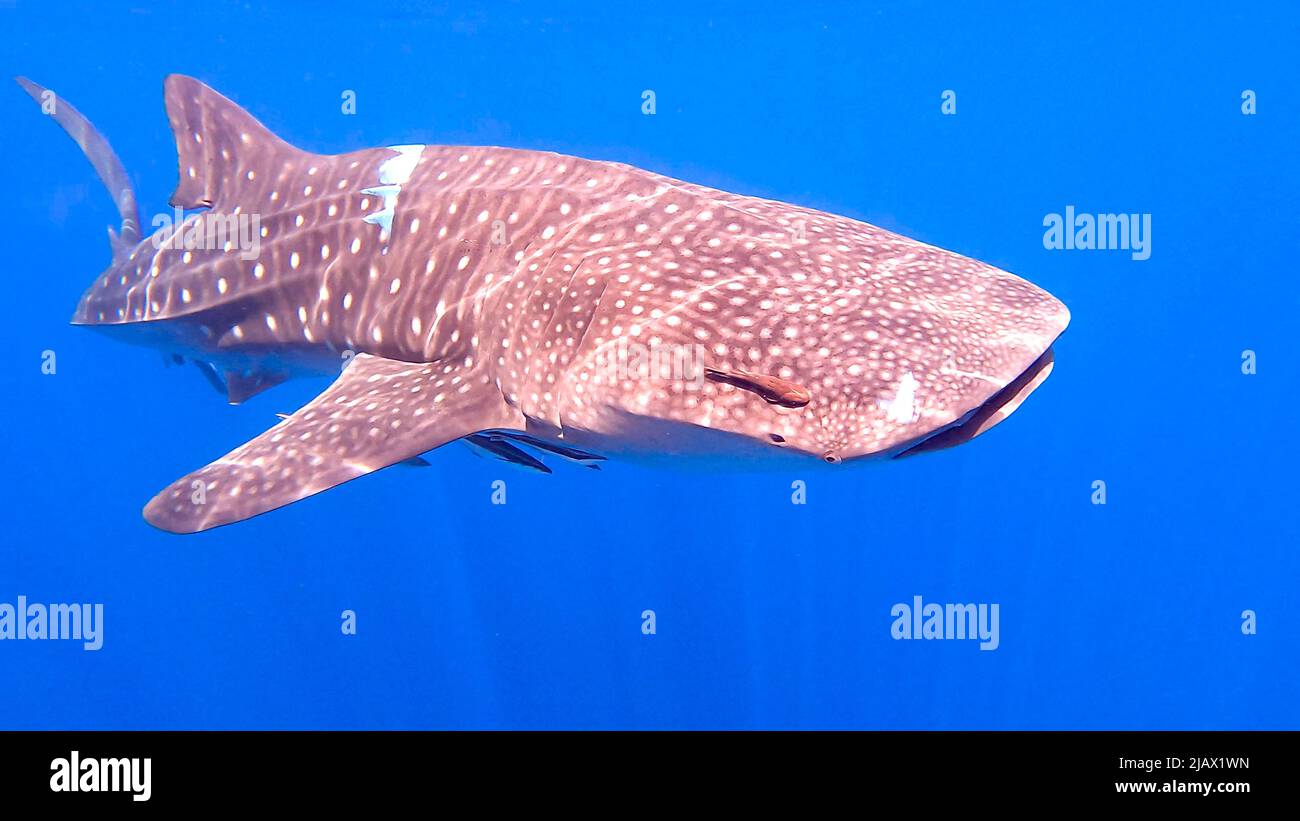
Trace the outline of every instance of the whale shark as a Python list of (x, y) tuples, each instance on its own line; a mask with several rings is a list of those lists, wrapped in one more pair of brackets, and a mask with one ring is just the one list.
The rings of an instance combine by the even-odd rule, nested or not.
[(615, 162), (503, 147), (399, 145), (326, 156), (292, 147), (235, 103), (196, 79), (172, 74), (163, 82), (166, 114), (176, 142), (179, 182), (170, 201), (179, 219), (154, 219), (156, 230), (144, 236), (131, 180), (108, 143), (75, 108), (43, 87), (21, 77), (17, 81), (81, 147), (116, 204), (121, 225), (109, 229), (112, 261), (83, 294), (71, 321), (194, 363), (236, 405), (300, 374), (334, 375), (324, 392), (252, 440), (167, 486), (143, 507), (144, 519), (166, 532), (192, 533), (248, 519), (389, 466), (425, 463), (421, 454), (460, 440), (483, 455), (537, 471), (554, 457), (595, 469), (606, 459), (703, 460), (707, 465), (831, 464), (904, 457), (964, 444), (1006, 419), (1053, 370), (1053, 344), (1069, 323), (1068, 308), (1047, 292), (1006, 271), (856, 220), (786, 203), (728, 193)]

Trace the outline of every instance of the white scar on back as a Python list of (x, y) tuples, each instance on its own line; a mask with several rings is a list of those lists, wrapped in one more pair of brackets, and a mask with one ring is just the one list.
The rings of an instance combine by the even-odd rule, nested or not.
[(911, 371), (906, 371), (900, 380), (896, 395), (887, 408), (887, 418), (891, 421), (901, 423), (909, 423), (914, 421), (916, 417), (915, 400), (915, 393), (919, 383), (914, 377)]
[(391, 234), (391, 226), (402, 185), (408, 182), (421, 157), (425, 145), (401, 145), (388, 147), (398, 155), (385, 160), (379, 167), (378, 172), (380, 185), (362, 190), (361, 193), (382, 197), (383, 209), (363, 217), (363, 222), (379, 225), (385, 234)]

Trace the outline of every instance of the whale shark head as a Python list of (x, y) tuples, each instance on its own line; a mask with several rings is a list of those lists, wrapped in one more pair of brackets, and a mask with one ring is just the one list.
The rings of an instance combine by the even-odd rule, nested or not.
[[(647, 450), (675, 455), (701, 452), (702, 430), (721, 434), (715, 451), (762, 455), (785, 450), (832, 463), (923, 452), (967, 441), (1006, 418), (1051, 373), (1051, 345), (1070, 322), (1067, 308), (1043, 289), (995, 267), (852, 220), (781, 203), (726, 195), (675, 181), (634, 206), (611, 209), (582, 230), (582, 236), (614, 237), (612, 247), (584, 259), (576, 279), (589, 275), (603, 291), (583, 343), (587, 356), (570, 366), (570, 383), (581, 387), (555, 414), (575, 429), (619, 430), (623, 439)], [(522, 358), (566, 343), (568, 334), (561, 328), (548, 339), (524, 342)], [(638, 367), (616, 368), (628, 351), (642, 355)], [(695, 364), (695, 371), (676, 367), (679, 361)]]

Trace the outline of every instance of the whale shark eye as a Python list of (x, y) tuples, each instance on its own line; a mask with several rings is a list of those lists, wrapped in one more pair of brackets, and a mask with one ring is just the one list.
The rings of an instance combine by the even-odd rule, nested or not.
[(823, 454), (823, 460), (830, 464), (838, 464), (843, 460), (834, 451), (828, 451)]
[(776, 443), (783, 443), (786, 441), (783, 437), (779, 435), (774, 433), (770, 433), (769, 435), (772, 441)]

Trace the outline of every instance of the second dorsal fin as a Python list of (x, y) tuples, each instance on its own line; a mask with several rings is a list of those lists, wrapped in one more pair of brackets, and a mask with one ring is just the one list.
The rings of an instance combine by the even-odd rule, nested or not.
[(238, 105), (194, 78), (175, 74), (167, 77), (165, 83), (165, 104), (178, 151), (180, 181), (170, 201), (172, 205), (184, 208), (214, 207), (221, 210), (249, 188), (266, 186), (272, 173), (278, 173), (287, 163), (309, 155), (279, 138)]

